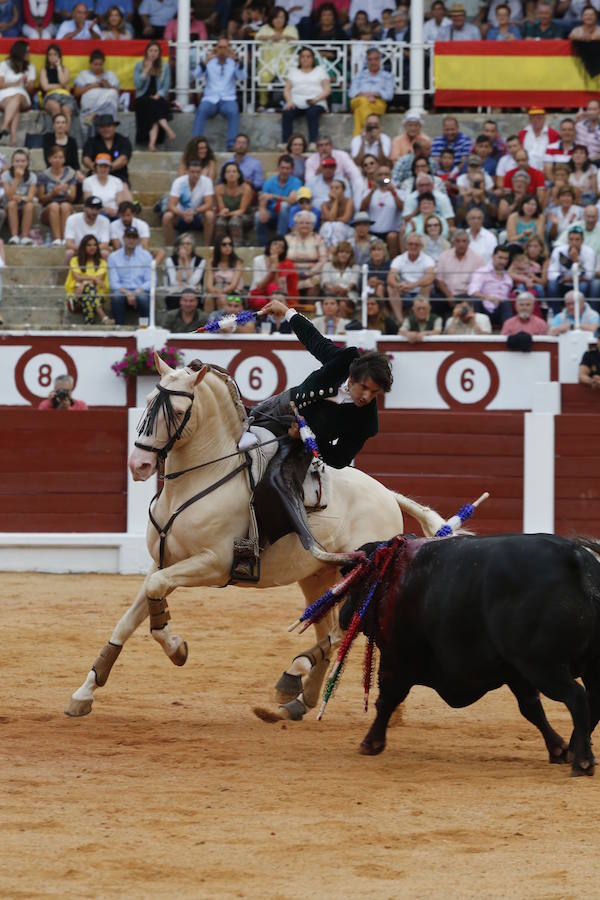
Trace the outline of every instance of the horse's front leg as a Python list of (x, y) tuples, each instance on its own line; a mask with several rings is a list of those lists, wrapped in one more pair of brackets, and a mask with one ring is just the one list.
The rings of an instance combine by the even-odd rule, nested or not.
[(170, 660), (177, 666), (184, 666), (188, 655), (188, 643), (179, 636), (171, 632), (168, 622), (171, 618), (167, 602), (167, 596), (178, 587), (212, 586), (227, 583), (229, 577), (228, 571), (215, 553), (207, 550), (200, 554), (188, 558), (152, 573), (147, 580), (146, 587), (147, 607), (150, 618), (150, 631), (153, 638), (159, 643)]
[(66, 715), (77, 717), (89, 714), (92, 709), (94, 692), (98, 687), (102, 687), (106, 684), (112, 668), (122, 649), (124, 644), (144, 620), (148, 614), (147, 592), (148, 574), (133, 603), (121, 618), (115, 627), (109, 641), (102, 649), (92, 666), (84, 682), (73, 694), (65, 710)]

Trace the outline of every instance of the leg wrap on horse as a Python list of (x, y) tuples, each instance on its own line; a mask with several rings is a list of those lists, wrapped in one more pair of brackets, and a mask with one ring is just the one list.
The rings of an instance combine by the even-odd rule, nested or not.
[(92, 669), (95, 674), (96, 684), (101, 687), (105, 685), (113, 665), (117, 659), (123, 648), (119, 645), (108, 642), (102, 649), (99, 655), (92, 665)]
[(331, 642), (329, 636), (328, 635), (308, 650), (298, 655), (295, 659), (302, 657), (306, 657), (309, 661), (312, 667), (313, 667), (320, 663), (328, 657), (331, 649)]
[(165, 627), (171, 618), (166, 597), (156, 599), (148, 598), (148, 605), (150, 620), (150, 630), (159, 630)]

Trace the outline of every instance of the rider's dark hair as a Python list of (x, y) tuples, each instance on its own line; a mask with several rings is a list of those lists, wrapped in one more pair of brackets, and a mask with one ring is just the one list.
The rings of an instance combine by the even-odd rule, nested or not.
[(369, 378), (379, 386), (384, 393), (390, 392), (393, 381), (393, 378), (390, 361), (387, 355), (376, 351), (370, 351), (363, 354), (352, 362), (349, 369), (349, 374), (354, 382), (358, 381), (362, 378)]

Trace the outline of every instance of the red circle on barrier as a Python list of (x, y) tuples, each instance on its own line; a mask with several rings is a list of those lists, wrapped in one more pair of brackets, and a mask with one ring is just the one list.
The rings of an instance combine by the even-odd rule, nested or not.
[[(437, 375), (437, 387), (441, 397), (446, 402), (450, 409), (467, 409), (477, 411), (485, 409), (498, 393), (499, 385), (499, 376), (496, 366), (484, 352), (470, 352), (466, 356), (456, 352), (449, 355), (439, 367)], [(452, 366), (459, 361), (468, 365), (469, 360), (473, 360), (484, 366), (488, 372), (490, 379), (490, 385), (487, 394), (478, 401), (471, 403), (462, 403), (453, 396), (448, 389), (446, 383), (447, 374)]]
[(36, 406), (41, 400), (46, 398), (50, 392), (50, 386), (46, 393), (37, 395), (30, 391), (25, 382), (24, 374), (26, 366), (31, 360), (37, 356), (51, 355), (57, 357), (65, 364), (66, 372), (73, 378), (74, 388), (76, 387), (77, 379), (77, 368), (71, 356), (59, 345), (44, 345), (43, 351), (39, 347), (30, 347), (19, 359), (14, 369), (15, 384), (20, 394), (31, 404)]
[[(237, 383), (237, 378), (236, 373), (238, 368), (243, 361), (249, 358), (258, 357), (262, 357), (270, 363), (274, 367), (277, 377), (277, 382), (276, 387), (270, 396), (273, 396), (281, 392), (285, 389), (287, 382), (287, 374), (284, 366), (281, 360), (270, 350), (266, 350), (261, 347), (258, 350), (257, 345), (253, 343), (248, 346), (241, 349), (231, 360), (227, 367), (229, 372)], [(252, 405), (262, 401), (245, 397), (243, 393), (242, 388), (238, 383), (239, 388), (245, 403)]]

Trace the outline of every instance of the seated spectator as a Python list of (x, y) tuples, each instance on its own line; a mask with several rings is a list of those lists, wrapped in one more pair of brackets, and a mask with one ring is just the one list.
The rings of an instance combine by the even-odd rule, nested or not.
[(575, 121), (570, 116), (560, 121), (559, 130), (560, 137), (558, 141), (548, 144), (544, 158), (544, 174), (549, 181), (552, 177), (553, 169), (556, 164), (569, 164), (575, 147)]
[(305, 178), (306, 161), (305, 156), (309, 144), (303, 134), (299, 133), (293, 133), (287, 143), (286, 146), (287, 153), (293, 158), (293, 167), (292, 174), (297, 177), (303, 182)]
[(441, 254), (450, 248), (450, 244), (448, 240), (443, 237), (444, 222), (440, 217), (432, 213), (425, 217), (423, 226), (424, 248), (425, 253), (433, 259), (436, 265), (441, 255)]
[(494, 186), (493, 178), (483, 169), (481, 156), (473, 152), (468, 158), (465, 172), (457, 177), (456, 184), (462, 198), (470, 198), (474, 186), (478, 186), (484, 188), (486, 192), (491, 192)]
[(287, 244), (283, 237), (276, 237), (269, 241), (266, 246), (263, 254), (255, 257), (253, 261), (253, 272), (248, 305), (251, 310), (259, 311), (270, 299), (282, 292), (286, 298), (286, 302), (289, 307), (297, 305), (298, 299), (298, 273), (293, 262), (287, 258)]
[[(579, 290), (586, 297), (590, 295), (590, 291), (595, 272), (595, 254), (591, 247), (584, 244), (584, 234), (583, 227), (578, 224), (569, 228), (567, 240), (567, 244), (556, 244), (551, 255), (548, 270), (548, 296), (552, 298), (564, 297), (573, 287), (573, 267), (576, 262), (579, 267)], [(552, 308), (556, 311), (557, 303), (551, 303)]]
[(0, 139), (9, 136), (11, 146), (15, 146), (21, 112), (28, 110), (31, 106), (30, 94), (33, 90), (35, 82), (35, 68), (30, 62), (30, 55), (29, 46), (25, 40), (16, 40), (10, 49), (8, 59), (0, 63), (0, 108), (4, 113), (4, 118), (0, 132)]
[(205, 86), (201, 101), (197, 109), (192, 132), (194, 137), (204, 135), (207, 118), (212, 118), (218, 114), (224, 117), (227, 123), (227, 131), (226, 146), (228, 150), (233, 150), (235, 138), (239, 130), (239, 110), (237, 100), (236, 80), (246, 79), (246, 71), (238, 61), (236, 55), (227, 38), (219, 38), (215, 47), (208, 54), (204, 62), (200, 63), (195, 73), (195, 79), (205, 76)]
[(392, 180), (395, 185), (400, 187), (403, 196), (406, 196), (416, 191), (416, 187), (417, 179), (424, 174), (430, 177), (432, 185), (432, 190), (443, 191), (446, 186), (441, 179), (434, 175), (430, 161), (424, 157), (420, 156), (415, 156), (410, 167), (410, 175), (404, 179), (398, 184), (398, 178), (401, 173), (401, 163), (405, 160), (400, 160), (396, 165), (392, 171)]
[[(288, 321), (286, 320), (284, 311), (279, 309), (274, 309), (268, 316), (261, 318), (260, 325), (260, 332), (263, 334), (291, 334), (292, 330)], [(287, 298), (284, 292), (275, 290), (270, 299), (277, 300), (287, 306)]]
[(583, 205), (595, 204), (598, 196), (598, 168), (590, 162), (587, 148), (581, 144), (576, 144), (569, 164), (571, 171), (569, 178), (569, 185), (575, 190), (577, 202)]
[(168, 63), (163, 63), (161, 47), (156, 41), (152, 41), (146, 46), (143, 59), (136, 62), (134, 70), (136, 128), (136, 144), (147, 145), (149, 151), (154, 152), (157, 145), (162, 143), (165, 138), (169, 141), (174, 141), (176, 136), (167, 121), (171, 118), (170, 105), (168, 97), (170, 85), (170, 67)]
[(316, 219), (315, 229), (319, 230), (321, 219), (321, 210), (317, 207), (312, 205), (312, 192), (310, 188), (303, 186), (297, 192), (297, 198), (296, 203), (289, 207), (288, 230), (291, 231), (294, 225), (296, 213), (300, 211), (310, 211), (315, 215)]
[(467, 234), (471, 248), (483, 259), (484, 263), (491, 263), (493, 253), (498, 241), (494, 233), (483, 227), (484, 217), (483, 213), (478, 209), (471, 209), (467, 215)]
[(536, 195), (542, 206), (545, 200), (545, 177), (543, 171), (529, 165), (529, 158), (526, 150), (520, 149), (515, 154), (515, 159), (516, 167), (508, 171), (505, 176), (503, 182), (503, 187), (506, 192), (510, 193), (513, 189), (513, 181), (516, 174), (521, 172), (526, 173), (529, 177), (529, 182), (527, 188), (527, 193)]
[(350, 153), (353, 160), (357, 166), (361, 166), (365, 155), (373, 155), (379, 164), (388, 163), (391, 145), (391, 138), (382, 132), (379, 116), (370, 113), (366, 120), (364, 128), (360, 133), (352, 138)]
[(518, 135), (524, 152), (528, 154), (528, 159), (535, 170), (542, 170), (548, 145), (560, 141), (560, 134), (554, 129), (548, 126), (546, 122), (546, 110), (539, 107), (533, 107), (528, 110), (529, 123), (526, 128), (521, 130)]
[(367, 330), (373, 330), (378, 331), (385, 335), (394, 335), (398, 334), (398, 324), (394, 318), (387, 313), (387, 305), (384, 300), (379, 300), (376, 296), (370, 295), (367, 300)]
[(451, 19), (448, 17), (446, 7), (443, 0), (434, 0), (430, 8), (430, 17), (425, 22), (423, 26), (423, 33), (422, 38), (424, 43), (433, 43), (441, 39), (442, 29), (447, 26), (451, 26)]
[[(513, 181), (513, 190), (501, 198), (498, 205), (498, 224), (502, 224), (506, 222), (512, 213), (517, 212), (522, 201), (528, 196), (532, 196), (528, 191), (528, 187), (530, 183), (530, 177), (526, 171), (519, 171), (515, 173)], [(534, 195), (538, 201), (542, 206), (538, 195)]]
[(311, 177), (307, 177), (307, 181), (306, 186), (310, 189), (312, 198), (312, 203), (320, 212), (324, 203), (330, 199), (331, 191), (334, 180), (338, 180), (343, 185), (345, 193), (350, 191), (350, 187), (348, 181), (341, 176), (337, 176), (337, 163), (333, 157), (325, 157), (321, 162), (319, 173)]
[(324, 265), (321, 276), (321, 288), (324, 294), (331, 295), (338, 299), (346, 296), (357, 301), (358, 297), (357, 291), (360, 280), (360, 272), (358, 267), (354, 262), (354, 256), (351, 244), (347, 241), (342, 240), (332, 248), (331, 257)]
[(362, 322), (357, 317), (357, 306), (356, 302), (348, 298), (344, 298), (339, 301), (339, 313), (340, 317), (346, 320), (346, 331), (351, 330), (362, 330)]
[(44, 160), (48, 167), (50, 164), (50, 151), (53, 147), (58, 146), (64, 150), (66, 165), (75, 171), (79, 183), (83, 182), (83, 175), (80, 171), (77, 142), (68, 133), (68, 121), (63, 111), (53, 116), (52, 125), (52, 131), (43, 133), (43, 143), (42, 147)]
[(312, 324), (321, 334), (329, 336), (339, 334), (344, 334), (347, 323), (345, 319), (340, 316), (339, 307), (339, 300), (337, 296), (326, 295), (322, 298), (321, 305), (323, 314), (312, 319)]
[[(240, 170), (246, 183), (249, 184), (254, 192), (260, 191), (264, 183), (264, 172), (262, 162), (257, 158), (249, 154), (250, 139), (247, 134), (241, 133), (235, 136), (233, 150), (233, 154), (227, 163), (235, 163)], [(297, 174), (294, 170), (292, 174)]]
[(466, 298), (472, 275), (476, 271), (484, 266), (484, 259), (470, 246), (468, 233), (460, 229), (454, 234), (453, 247), (443, 252), (437, 262), (435, 273), (435, 283), (438, 291), (449, 301), (452, 306), (457, 299)]
[(322, 113), (327, 110), (327, 99), (331, 92), (331, 83), (327, 72), (321, 65), (317, 65), (315, 54), (309, 47), (302, 47), (298, 55), (298, 66), (290, 69), (284, 88), (284, 97), (285, 103), (282, 114), (282, 141), (284, 146), (292, 135), (294, 120), (301, 115), (307, 115), (309, 140), (309, 150), (315, 150), (318, 132), (319, 118)]
[(101, 40), (101, 33), (97, 25), (96, 20), (89, 19), (89, 11), (85, 3), (77, 3), (73, 8), (71, 19), (65, 19), (59, 27), (55, 37), (57, 41), (66, 39), (71, 40)]
[(422, 131), (422, 118), (417, 112), (408, 112), (405, 116), (403, 124), (404, 130), (392, 140), (389, 157), (392, 162), (396, 162), (400, 158), (414, 153), (415, 143), (418, 143), (425, 157), (429, 157), (431, 151), (432, 139)]
[(390, 268), (390, 261), (388, 255), (386, 244), (382, 241), (378, 239), (373, 239), (370, 245), (370, 251), (368, 261), (367, 284), (367, 291), (368, 295), (374, 295), (378, 298), (383, 299), (387, 297), (387, 280)]
[(487, 30), (486, 39), (493, 41), (508, 41), (521, 40), (521, 33), (518, 27), (510, 21), (511, 17), (510, 8), (506, 5), (502, 3), (496, 6), (496, 13), (497, 25), (491, 27)]
[(40, 87), (44, 95), (43, 107), (53, 119), (58, 114), (62, 112), (66, 120), (66, 131), (70, 131), (72, 115), (77, 112), (77, 104), (70, 90), (70, 70), (64, 66), (62, 60), (62, 52), (59, 46), (54, 43), (49, 45), (46, 51), (45, 64), (40, 71)]
[(551, 242), (561, 233), (568, 229), (573, 225), (582, 223), (583, 219), (583, 208), (575, 203), (574, 189), (568, 186), (564, 186), (558, 193), (558, 206), (547, 211), (546, 215), (549, 226), (549, 238)]
[[(600, 253), (600, 227), (598, 224), (599, 214), (599, 210), (597, 206), (589, 204), (584, 208), (583, 215), (583, 222), (579, 222), (583, 229), (584, 244), (590, 247), (598, 257)], [(558, 244), (568, 244), (568, 229), (560, 234), (554, 243)]]
[[(302, 27), (299, 30), (302, 39), (307, 39), (313, 41), (339, 41), (346, 40), (347, 36), (340, 23), (337, 8), (332, 2), (319, 2), (313, 4), (313, 20), (307, 34)], [(345, 13), (343, 19), (347, 18)]]
[(439, 179), (443, 184), (449, 197), (458, 197), (458, 189), (456, 186), (456, 180), (460, 172), (458, 167), (454, 161), (454, 151), (448, 148), (442, 151), (439, 158), (438, 164), (433, 173), (435, 178)]
[(200, 161), (201, 167), (200, 174), (210, 179), (215, 184), (217, 176), (216, 159), (214, 152), (206, 138), (202, 136), (192, 137), (185, 146), (178, 169), (178, 176), (186, 175), (191, 161)]
[(65, 284), (66, 301), (69, 311), (74, 312), (81, 310), (86, 324), (94, 324), (98, 318), (103, 325), (114, 325), (115, 321), (107, 316), (103, 305), (109, 290), (106, 262), (101, 253), (100, 246), (94, 234), (85, 234), (80, 241), (76, 254), (71, 257), (69, 264), (69, 270)]
[(475, 177), (471, 186), (455, 200), (456, 220), (460, 226), (464, 227), (469, 212), (473, 209), (481, 211), (484, 217), (483, 223), (484, 228), (493, 229), (498, 227), (498, 200), (494, 193), (485, 189), (482, 177)]
[(102, 257), (106, 259), (110, 253), (109, 240), (109, 222), (107, 218), (99, 215), (102, 208), (102, 201), (96, 197), (90, 197), (84, 203), (82, 212), (74, 213), (68, 217), (65, 226), (65, 242), (66, 246), (65, 261), (67, 265), (72, 257), (77, 253), (83, 237), (89, 235), (95, 237)]
[(119, 100), (119, 92), (120, 82), (115, 73), (104, 69), (105, 55), (101, 50), (95, 48), (90, 55), (90, 65), (89, 69), (81, 71), (74, 81), (74, 95), (80, 102), (81, 113), (84, 117), (84, 122), (91, 127), (96, 116), (107, 115), (116, 118)]
[(455, 3), (450, 8), (449, 13), (451, 24), (440, 29), (440, 35), (439, 40), (444, 41), (476, 41), (481, 40), (481, 34), (479, 28), (475, 25), (466, 21), (466, 17), (465, 8), (462, 3)]
[(531, 283), (535, 286), (531, 291), (539, 297), (545, 297), (545, 292), (546, 276), (545, 271), (547, 262), (548, 262), (545, 242), (536, 235), (529, 238), (524, 249), (527, 262), (527, 273)]
[[(537, 272), (532, 271), (532, 265), (524, 249), (514, 244), (510, 244), (510, 258), (508, 272), (513, 282), (513, 296), (518, 293), (527, 292), (539, 299), (544, 298), (544, 291), (542, 282)], [(536, 314), (542, 314), (538, 304), (535, 309)]]
[[(120, 7), (115, 5), (109, 6), (105, 14), (99, 13), (99, 3), (95, 2), (95, 9), (96, 15), (102, 15), (103, 29), (101, 35), (103, 40), (118, 40), (116, 41), (130, 40), (134, 37), (131, 27), (127, 22), (124, 13)], [(132, 3), (129, 8), (133, 11)], [(102, 3), (102, 9), (106, 4)], [(123, 4), (123, 0), (119, 1)]]
[(215, 189), (215, 195), (217, 208), (216, 229), (216, 235), (217, 239), (226, 233), (230, 234), (232, 238), (241, 243), (244, 231), (250, 227), (252, 219), (249, 211), (253, 194), (251, 186), (246, 182), (238, 165), (234, 162), (227, 162), (221, 167), (220, 182)]
[(177, 15), (178, 9), (178, 4), (177, 0), (143, 0), (137, 9), (142, 22), (142, 37), (157, 40), (162, 39), (166, 25)]
[(211, 244), (215, 218), (214, 211), (214, 185), (207, 177), (200, 174), (202, 166), (198, 160), (191, 160), (187, 174), (176, 178), (172, 183), (169, 196), (167, 212), (163, 215), (162, 224), (165, 243), (171, 245), (174, 239), (174, 231), (203, 230), (204, 242), (207, 246)]
[(136, 228), (130, 227), (124, 231), (122, 247), (109, 255), (108, 262), (108, 274), (112, 297), (111, 303), (113, 315), (118, 325), (125, 324), (125, 313), (128, 306), (137, 310), (140, 318), (148, 318), (149, 310), (152, 258), (151, 254), (139, 245), (139, 235)]
[(506, 147), (507, 145), (507, 151), (497, 162), (495, 176), (495, 184), (497, 190), (504, 190), (504, 178), (508, 172), (517, 168), (515, 157), (517, 153), (521, 148), (521, 144), (517, 135), (512, 135), (507, 138)]
[(115, 130), (120, 123), (114, 119), (111, 114), (97, 116), (95, 120), (96, 134), (89, 137), (83, 148), (82, 155), (83, 164), (90, 170), (94, 170), (94, 164), (98, 154), (108, 154), (111, 160), (110, 174), (122, 181), (125, 185), (129, 186), (129, 176), (128, 165), (133, 152), (131, 143), (127, 137)]
[(417, 176), (416, 181), (416, 190), (411, 192), (405, 199), (403, 209), (404, 221), (406, 226), (408, 220), (418, 214), (418, 200), (420, 195), (424, 193), (432, 193), (435, 203), (435, 213), (445, 220), (448, 227), (453, 228), (455, 221), (452, 205), (445, 190), (435, 190), (433, 178), (431, 175), (423, 174)]
[(124, 231), (128, 228), (134, 228), (137, 230), (141, 245), (145, 250), (149, 250), (150, 244), (150, 229), (147, 223), (134, 215), (135, 209), (134, 204), (130, 201), (126, 200), (119, 203), (117, 210), (117, 218), (111, 222), (109, 231), (111, 248), (118, 249), (123, 245), (123, 239)]
[(553, 4), (545, 0), (541, 0), (537, 4), (535, 10), (536, 22), (524, 22), (523, 35), (525, 39), (561, 39), (564, 37), (563, 30), (559, 23), (553, 21)]
[(472, 149), (472, 152), (467, 159), (467, 163), (463, 167), (463, 172), (467, 171), (469, 163), (477, 165), (475, 161), (477, 159), (482, 169), (492, 180), (491, 184), (486, 180), (486, 186), (490, 191), (495, 187), (494, 177), (496, 172), (498, 161), (492, 154), (492, 141), (486, 134), (480, 134), (476, 139)]
[(413, 302), (411, 310), (405, 317), (398, 332), (402, 336), (406, 337), (408, 341), (412, 343), (421, 341), (425, 337), (437, 335), (441, 335), (443, 324), (441, 316), (437, 315), (432, 312), (431, 303), (427, 298), (417, 297)]
[(461, 168), (471, 151), (472, 141), (467, 135), (460, 132), (458, 120), (453, 116), (445, 116), (442, 122), (442, 135), (434, 138), (431, 149), (431, 155), (436, 163), (437, 163), (443, 149), (452, 149), (455, 157), (455, 163)]
[(37, 177), (38, 191), (38, 198), (42, 209), (40, 217), (42, 224), (49, 226), (53, 245), (63, 245), (67, 218), (72, 214), (76, 195), (77, 185), (76, 173), (65, 164), (65, 154), (63, 148), (56, 146), (50, 153), (50, 166)]
[(178, 297), (178, 308), (166, 312), (163, 318), (162, 327), (167, 329), (172, 333), (194, 333), (208, 321), (208, 315), (203, 311), (199, 309), (199, 298), (194, 288), (186, 287)]
[(448, 238), (449, 234), (449, 229), (446, 220), (435, 214), (435, 201), (432, 192), (425, 192), (418, 195), (417, 214), (413, 216), (407, 221), (405, 235), (413, 232), (424, 236), (425, 230), (425, 220), (433, 215), (441, 225), (441, 238)]
[(518, 243), (524, 246), (532, 235), (538, 235), (543, 241), (544, 235), (544, 216), (536, 196), (525, 195), (521, 200), (516, 211), (509, 215), (506, 225), (506, 238), (509, 243)]
[(216, 240), (212, 258), (208, 262), (206, 271), (204, 308), (208, 312), (224, 307), (227, 295), (236, 294), (243, 290), (243, 261), (235, 252), (232, 238), (228, 235), (224, 235)]
[(600, 28), (598, 25), (598, 15), (596, 10), (591, 4), (585, 6), (581, 13), (581, 25), (573, 28), (568, 36), (570, 40), (577, 41), (600, 41)]
[(323, 172), (323, 165), (325, 160), (333, 159), (336, 167), (335, 176), (339, 178), (344, 178), (352, 189), (355, 206), (357, 201), (357, 194), (362, 197), (363, 181), (360, 170), (346, 151), (334, 149), (331, 137), (321, 133), (317, 138), (316, 152), (306, 159), (305, 175), (306, 183), (309, 184), (314, 177)]
[(592, 99), (588, 103), (585, 111), (580, 113), (576, 117), (576, 143), (586, 146), (588, 152), (589, 158), (595, 165), (600, 165), (600, 100)]
[[(351, 109), (354, 115), (354, 136), (364, 136), (365, 125), (370, 116), (374, 115), (378, 117), (386, 112), (387, 105), (393, 98), (395, 92), (394, 75), (382, 67), (382, 60), (380, 51), (375, 47), (371, 47), (367, 50), (364, 68), (352, 78), (348, 93)], [(357, 155), (353, 147), (351, 150), (353, 158)], [(367, 152), (374, 152), (371, 147)], [(370, 138), (374, 136), (371, 129)]]
[[(492, 119), (487, 119), (483, 124), (481, 137), (487, 137), (491, 147), (490, 157), (494, 162), (496, 166), (501, 158), (507, 153), (507, 144), (501, 138), (499, 134), (497, 122)], [(477, 139), (473, 152), (480, 152), (477, 148)], [(493, 174), (490, 170), (490, 174)]]
[(485, 313), (475, 312), (471, 302), (465, 300), (455, 304), (451, 315), (446, 321), (444, 329), (444, 334), (451, 335), (476, 335), (491, 334), (492, 330), (490, 319)]
[(577, 296), (579, 305), (579, 328), (583, 331), (590, 331), (595, 333), (600, 325), (600, 315), (592, 309), (581, 292), (577, 293), (573, 290), (569, 290), (564, 297), (564, 305), (563, 309), (555, 314), (552, 320), (549, 334), (555, 336), (562, 334), (574, 329), (575, 325), (575, 301)]
[(125, 184), (118, 178), (110, 174), (111, 166), (111, 157), (105, 153), (98, 153), (95, 159), (94, 168), (94, 174), (86, 178), (83, 183), (83, 195), (84, 201), (92, 196), (100, 198), (102, 202), (102, 213), (108, 217), (111, 221), (117, 218), (119, 204), (124, 200), (131, 199), (131, 195)]
[(583, 355), (579, 365), (578, 376), (579, 383), (589, 386), (593, 390), (598, 390), (600, 387), (600, 331), (598, 328), (595, 333), (596, 345), (593, 349), (586, 351)]
[(423, 252), (423, 240), (421, 236), (416, 234), (409, 234), (406, 240), (406, 252), (395, 257), (391, 263), (387, 281), (390, 304), (397, 320), (401, 323), (403, 316), (403, 308), (404, 302), (417, 296), (429, 297), (435, 275), (435, 262)]
[(331, 183), (329, 199), (322, 204), (321, 212), (323, 221), (320, 232), (328, 248), (332, 247), (340, 242), (349, 240), (353, 235), (352, 228), (349, 224), (353, 217), (354, 211), (354, 205), (352, 199), (346, 196), (344, 181), (335, 179)]
[(469, 297), (476, 301), (475, 306), (476, 311), (484, 313), (488, 316), (493, 326), (500, 329), (503, 322), (512, 315), (512, 308), (509, 298), (513, 285), (512, 279), (506, 271), (509, 263), (509, 249), (503, 245), (495, 247), (491, 264), (485, 265), (479, 269), (472, 275), (468, 291)]
[(0, 177), (5, 196), (8, 223), (10, 234), (9, 244), (16, 244), (31, 245), (33, 241), (29, 234), (33, 223), (34, 209), (34, 198), (36, 193), (37, 179), (34, 173), (29, 170), (29, 154), (24, 150), (16, 150), (12, 155), (10, 168), (2, 172)]
[(283, 154), (279, 157), (277, 166), (278, 174), (267, 179), (264, 183), (258, 199), (258, 209), (255, 216), (256, 235), (259, 246), (266, 246), (269, 237), (268, 226), (275, 225), (277, 235), (285, 235), (288, 230), (289, 207), (296, 202), (296, 193), (302, 185), (299, 179), (292, 175), (293, 159), (287, 154)]
[(369, 233), (371, 224), (370, 215), (366, 212), (358, 211), (351, 222), (354, 234), (350, 241), (354, 251), (355, 261), (359, 267), (369, 262), (370, 252), (372, 245), (377, 239)]
[(21, 34), (26, 38), (30, 40), (51, 40), (54, 36), (56, 29), (52, 21), (54, 10), (54, 0), (22, 0), (22, 15), (23, 21), (21, 27)]
[(273, 92), (270, 99), (266, 88), (274, 80), (278, 80), (285, 76), (293, 60), (294, 49), (289, 42), (298, 40), (298, 32), (295, 26), (289, 24), (289, 15), (286, 9), (276, 5), (273, 9), (269, 17), (268, 23), (263, 24), (256, 33), (255, 40), (261, 42), (257, 67), (257, 83), (259, 87), (258, 97), (259, 103), (259, 112), (264, 110), (267, 106), (273, 109), (277, 106), (276, 102), (279, 92)]
[(365, 196), (361, 204), (361, 211), (368, 213), (371, 224), (370, 232), (387, 244), (390, 256), (396, 256), (399, 248), (399, 234), (404, 203), (391, 182), (391, 171), (388, 165), (378, 166), (376, 187)]
[(72, 394), (74, 387), (74, 382), (72, 376), (65, 374), (57, 376), (54, 380), (54, 387), (48, 398), (42, 400), (38, 406), (38, 410), (63, 410), (76, 411), (87, 410), (88, 406), (84, 401), (73, 398)]
[(196, 254), (192, 233), (183, 233), (176, 242), (173, 254), (165, 259), (165, 283), (169, 291), (165, 302), (169, 310), (177, 308), (179, 298), (185, 288), (200, 289), (206, 266), (206, 262), (204, 258)]
[(505, 320), (502, 326), (501, 334), (506, 336), (513, 335), (522, 332), (532, 335), (546, 335), (549, 330), (545, 321), (534, 313), (535, 297), (530, 293), (525, 291), (518, 294), (515, 301), (516, 314)]
[(287, 258), (294, 263), (298, 276), (298, 289), (300, 297), (310, 303), (318, 297), (322, 270), (327, 258), (327, 249), (322, 237), (315, 232), (315, 217), (311, 212), (302, 212), (297, 213), (293, 231), (285, 237), (287, 245)]

